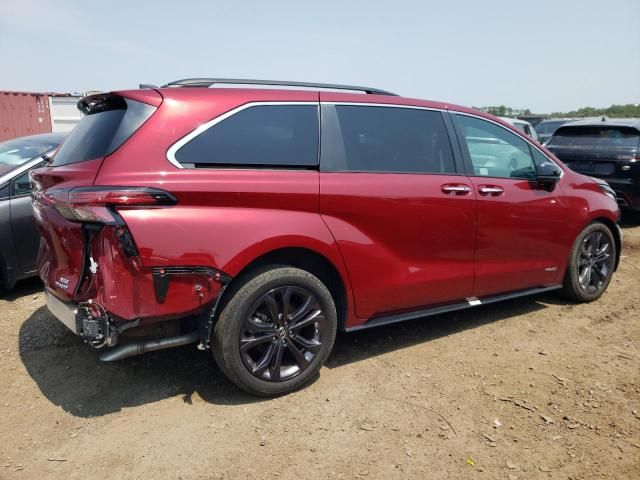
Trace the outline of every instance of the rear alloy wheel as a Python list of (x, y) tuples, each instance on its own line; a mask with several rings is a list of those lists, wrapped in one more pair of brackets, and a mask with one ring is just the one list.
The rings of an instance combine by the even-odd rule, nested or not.
[(335, 304), (325, 285), (317, 278), (308, 272), (290, 267), (273, 267), (265, 271), (257, 272), (240, 287), (224, 308), (216, 325), (214, 343), (214, 355), (223, 372), (235, 383), (249, 393), (266, 396), (287, 393), (304, 385), (314, 378), (330, 353), (335, 338), (337, 323)]
[(307, 289), (294, 286), (284, 286), (273, 289), (265, 294), (250, 308), (240, 335), (238, 346), (245, 366), (256, 378), (269, 381), (282, 381), (290, 379), (300, 374), (309, 367), (317, 353), (321, 350), (325, 327), (325, 317), (317, 298)]
[(572, 249), (563, 287), (565, 294), (572, 299), (581, 302), (588, 302), (598, 299), (606, 289), (611, 279), (615, 266), (616, 248), (612, 233), (607, 226), (598, 222), (590, 225), (579, 235)]

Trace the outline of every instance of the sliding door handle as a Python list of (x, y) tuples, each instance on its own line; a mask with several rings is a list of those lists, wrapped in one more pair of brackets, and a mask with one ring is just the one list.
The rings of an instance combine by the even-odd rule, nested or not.
[(489, 195), (496, 196), (500, 195), (504, 193), (504, 189), (503, 188), (498, 186), (493, 186), (483, 185), (478, 187), (478, 190), (481, 195)]
[(470, 193), (471, 189), (469, 186), (461, 184), (447, 184), (441, 186), (442, 192), (447, 194), (462, 195), (466, 195)]

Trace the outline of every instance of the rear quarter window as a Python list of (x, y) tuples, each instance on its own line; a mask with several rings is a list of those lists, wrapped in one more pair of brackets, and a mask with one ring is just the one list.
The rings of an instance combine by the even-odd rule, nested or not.
[(132, 100), (119, 97), (102, 110), (85, 116), (74, 129), (55, 155), (53, 165), (60, 166), (104, 157), (112, 153), (126, 141), (155, 111), (156, 107)]
[(210, 127), (196, 136), (188, 140), (175, 151), (174, 158), (180, 165), (187, 167), (210, 167), (214, 166), (253, 167), (262, 166), (312, 168), (316, 168), (318, 163), (319, 126), (317, 105), (255, 105), (241, 110), (218, 122), (214, 119)]

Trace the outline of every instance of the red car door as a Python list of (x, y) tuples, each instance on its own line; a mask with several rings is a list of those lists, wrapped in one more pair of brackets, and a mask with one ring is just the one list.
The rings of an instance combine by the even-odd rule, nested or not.
[(440, 111), (417, 108), (331, 102), (327, 93), (322, 105), (322, 146), (320, 182), (320, 211), (336, 240), (346, 263), (355, 298), (356, 314), (361, 318), (370, 318), (389, 313), (449, 302), (466, 298), (471, 294), (473, 285), (473, 253), (475, 237), (475, 197), (470, 180), (457, 172), (443, 115)]
[(561, 189), (561, 180), (552, 188), (546, 187), (535, 181), (535, 165), (548, 160), (540, 151), (521, 137), (500, 124), (466, 114), (454, 114), (454, 120), (467, 165), (469, 176), (477, 196), (477, 234), (474, 296), (480, 297), (530, 288), (552, 286), (561, 283), (568, 251), (573, 241), (567, 222), (567, 212)]

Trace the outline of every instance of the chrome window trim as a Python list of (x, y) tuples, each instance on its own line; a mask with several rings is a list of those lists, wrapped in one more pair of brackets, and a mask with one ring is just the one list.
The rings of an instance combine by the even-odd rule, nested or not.
[[(209, 121), (202, 124), (180, 139), (170, 146), (167, 152), (166, 156), (169, 162), (179, 169), (186, 169), (188, 168), (178, 162), (175, 156), (178, 150), (187, 143), (219, 123), (236, 114), (251, 107), (260, 106), (276, 106), (299, 105), (312, 105), (318, 107), (320, 102), (314, 101), (313, 102), (307, 101), (261, 101), (257, 102), (250, 102), (234, 108), (220, 115)], [(191, 166), (189, 169), (193, 169)]]
[(328, 101), (323, 101), (319, 103), (322, 105), (343, 105), (352, 106), (375, 107), (380, 107), (401, 108), (422, 110), (433, 111), (445, 112), (448, 110), (439, 108), (418, 106), (414, 105), (393, 104), (381, 103), (357, 102)]
[[(180, 148), (193, 139), (224, 120), (246, 109), (256, 106), (267, 106), (272, 105), (276, 106), (287, 105), (315, 105), (319, 107), (323, 105), (342, 105), (372, 107), (383, 107), (412, 109), (443, 112), (462, 115), (479, 119), (494, 124), (510, 133), (515, 133), (498, 122), (483, 116), (451, 109), (392, 103), (377, 103), (345, 101), (257, 101), (247, 103), (234, 108), (209, 121), (202, 124), (174, 143), (168, 148), (166, 156), (168, 161), (178, 169), (192, 169), (192, 167), (186, 167), (178, 162), (174, 155)], [(519, 136), (529, 145), (534, 148), (548, 160), (559, 168), (561, 172), (560, 178), (564, 177), (565, 172), (563, 168), (533, 143), (530, 140), (526, 135)]]
[[(510, 133), (514, 134), (514, 132), (507, 128), (503, 125), (491, 119), (478, 115), (473, 114), (471, 113), (454, 110), (449, 110), (449, 112), (458, 115), (462, 115), (486, 121), (494, 124)], [(533, 143), (527, 138), (526, 134), (520, 136), (529, 146), (534, 148), (541, 154), (550, 162), (557, 166), (560, 170), (561, 174), (559, 178), (563, 177), (565, 173), (564, 169), (556, 162), (552, 159), (544, 152)], [(491, 177), (494, 178), (504, 178), (502, 177)]]

